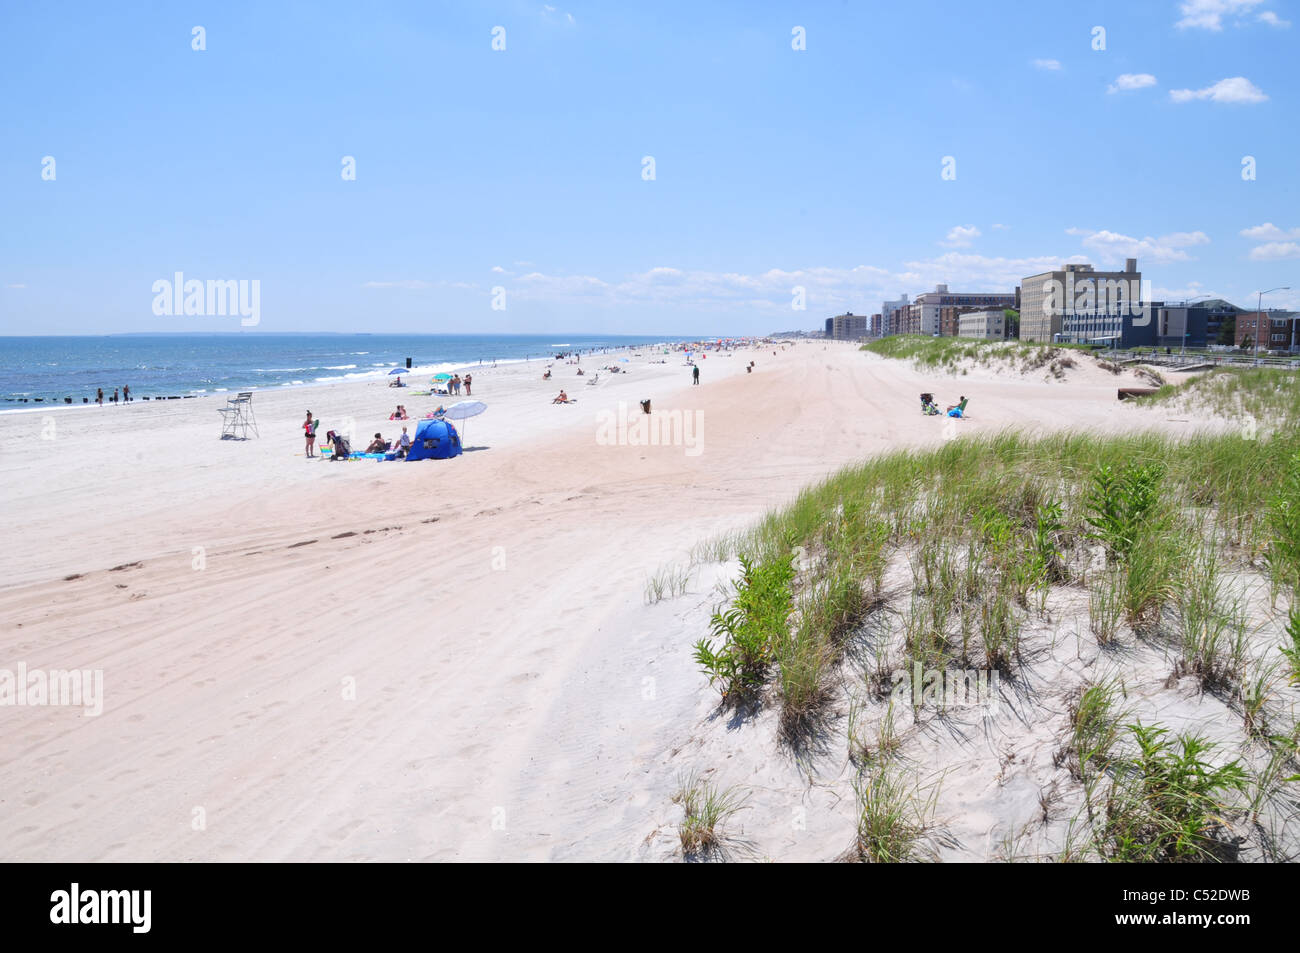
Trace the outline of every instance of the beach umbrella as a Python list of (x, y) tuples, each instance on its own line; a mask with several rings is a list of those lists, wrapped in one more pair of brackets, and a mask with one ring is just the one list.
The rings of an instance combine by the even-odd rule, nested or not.
[(407, 373), (406, 369), (401, 367), (397, 367), (389, 371), (388, 376), (399, 375), (403, 373)]
[[(475, 400), (459, 401), (446, 408), (441, 416), (445, 419), (464, 421), (483, 412), (488, 408), (485, 402)], [(464, 426), (462, 422), (462, 447), (464, 444)]]
[(433, 376), (432, 380), (435, 381), (446, 380), (450, 380), (452, 376), (450, 373), (443, 372), (437, 374)]

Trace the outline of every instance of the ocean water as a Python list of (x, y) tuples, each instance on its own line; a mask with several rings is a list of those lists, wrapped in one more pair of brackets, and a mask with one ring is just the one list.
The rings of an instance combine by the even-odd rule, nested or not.
[(243, 333), (34, 337), (0, 337), (0, 411), (32, 406), (36, 398), (62, 405), (66, 396), (79, 406), (84, 396), (94, 402), (97, 387), (104, 388), (107, 402), (115, 389), (128, 384), (133, 397), (194, 395), (309, 385), (342, 380), (384, 377), (411, 358), (416, 383), (435, 371), (477, 366), (479, 362), (536, 360), (562, 352), (577, 351), (584, 353), (666, 342), (677, 339), (580, 334), (536, 336), (500, 335), (294, 334)]

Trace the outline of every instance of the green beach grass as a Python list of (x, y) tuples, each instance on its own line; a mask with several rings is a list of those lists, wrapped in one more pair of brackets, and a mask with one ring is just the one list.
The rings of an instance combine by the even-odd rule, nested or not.
[[(933, 449), (892, 452), (843, 469), (710, 552), (741, 557), (745, 569), (732, 606), (717, 609), (713, 640), (696, 644), (696, 660), (727, 698), (737, 692), (779, 706), (782, 737), (795, 747), (818, 730), (853, 635), (886, 610), (902, 633), (902, 656), (874, 659), (876, 698), (885, 673), (917, 660), (926, 668), (993, 669), (1013, 684), (1023, 675), (1022, 629), (1047, 622), (1049, 597), (1073, 589), (1084, 598), (1084, 629), (1105, 647), (1124, 637), (1167, 647), (1170, 678), (1191, 678), (1241, 712), (1248, 733), (1269, 750), (1271, 797), (1296, 778), (1299, 729), (1265, 704), (1277, 679), (1300, 672), (1300, 384), (1286, 370), (1250, 370), (1212, 374), (1156, 393), (1148, 402), (1181, 401), (1227, 417), (1250, 414), (1271, 426), (1207, 431), (1182, 439), (1151, 431), (1122, 434), (1066, 433), (1037, 438), (1009, 432), (957, 439)], [(1174, 735), (1159, 724), (1128, 724), (1123, 688), (1109, 679), (1080, 690), (1061, 747), (1084, 788), (1083, 841), (1070, 843), (1060, 859), (1200, 860), (1225, 858), (1223, 818), (1252, 780), (1237, 759), (1216, 758), (1213, 745), (1196, 735)], [(892, 723), (876, 733), (851, 706), (849, 759), (859, 766), (860, 827), (855, 853), (875, 861), (913, 857), (931, 806), (927, 795), (912, 807), (902, 803), (918, 786), (872, 755), (899, 746)], [(1039, 349), (891, 337), (866, 349), (944, 364), (967, 356), (1005, 352), (1018, 361)], [(1273, 661), (1250, 655), (1247, 622), (1252, 612), (1278, 621)], [(886, 591), (887, 569), (902, 564), (910, 569), (911, 584)], [(1264, 580), (1250, 601), (1232, 580), (1246, 576)]]

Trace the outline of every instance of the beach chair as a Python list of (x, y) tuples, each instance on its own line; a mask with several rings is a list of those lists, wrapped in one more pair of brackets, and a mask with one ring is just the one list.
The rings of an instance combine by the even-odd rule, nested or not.
[(333, 431), (329, 431), (327, 435), (333, 449), (332, 460), (347, 460), (351, 454), (350, 444), (346, 437)]
[(233, 398), (228, 398), (226, 407), (218, 408), (223, 420), (221, 439), (247, 439), (249, 430), (253, 431), (254, 437), (259, 435), (252, 404), (253, 392), (240, 392)]

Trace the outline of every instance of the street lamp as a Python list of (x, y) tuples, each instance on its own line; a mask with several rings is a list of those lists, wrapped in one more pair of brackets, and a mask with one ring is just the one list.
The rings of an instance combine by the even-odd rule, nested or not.
[(1259, 292), (1257, 303), (1257, 311), (1256, 322), (1254, 330), (1255, 334), (1255, 342), (1254, 357), (1256, 361), (1258, 360), (1259, 340), (1259, 323), (1263, 320), (1262, 305), (1262, 294), (1269, 293), (1280, 290), (1291, 290), (1289, 285), (1280, 287)]

